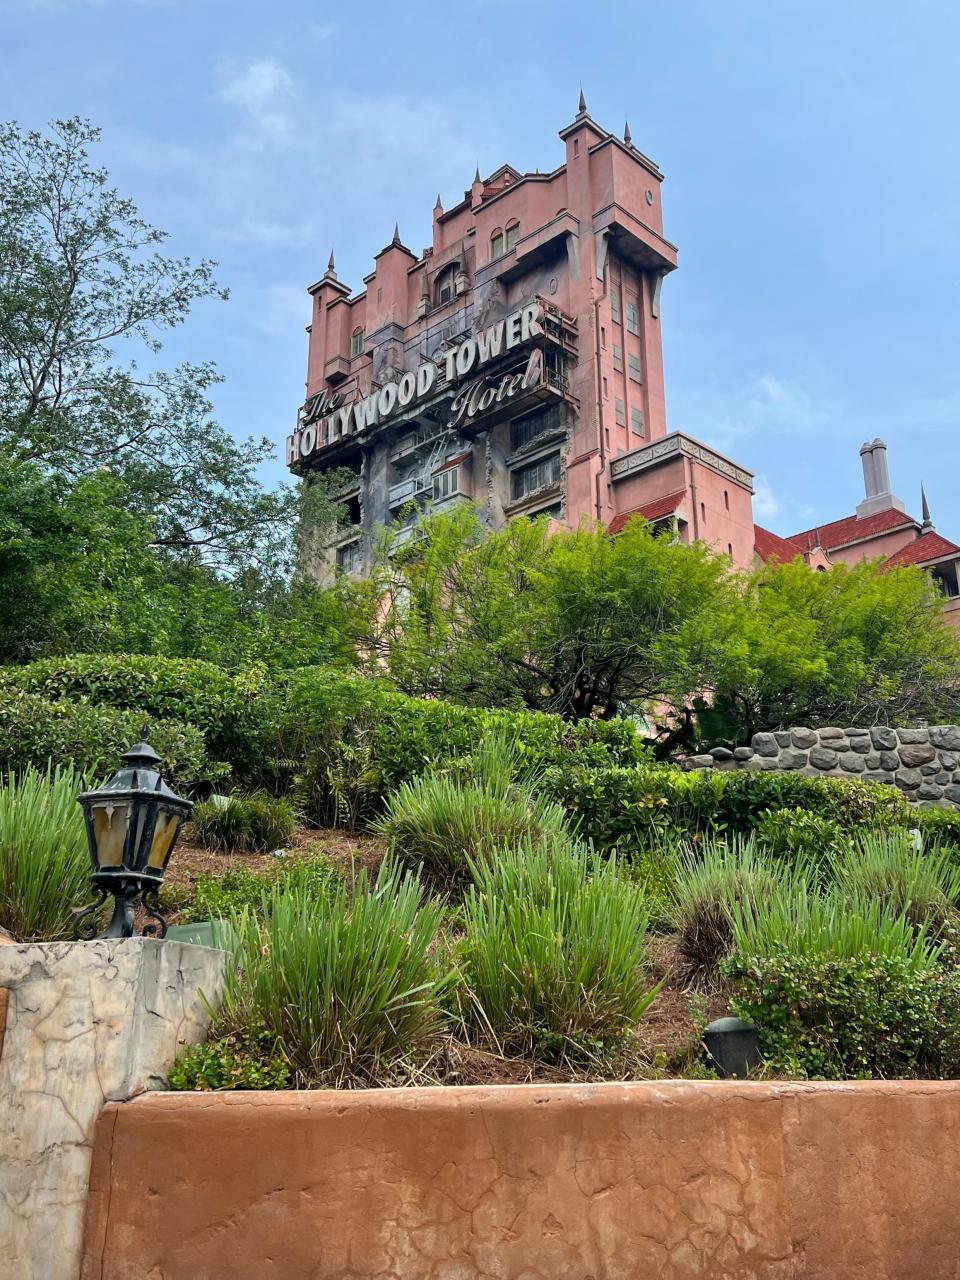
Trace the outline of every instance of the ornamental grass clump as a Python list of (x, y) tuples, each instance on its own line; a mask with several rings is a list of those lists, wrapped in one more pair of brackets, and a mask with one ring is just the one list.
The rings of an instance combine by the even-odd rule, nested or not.
[(562, 804), (536, 794), (537, 777), (521, 769), (514, 744), (504, 736), (494, 735), (480, 741), (464, 772), (430, 772), (400, 786), (388, 799), (385, 812), (374, 826), (387, 840), (390, 853), (406, 867), (419, 870), (430, 885), (443, 893), (462, 890), (470, 876), (470, 867), (487, 861), (497, 850), (567, 837), (570, 826)]
[(467, 1032), (493, 1041), (501, 1053), (578, 1066), (609, 1060), (623, 1046), (625, 1036), (660, 992), (645, 982), (647, 914), (642, 892), (620, 876), (615, 860), (605, 861), (587, 847), (560, 834), (538, 841), (529, 836), (517, 845), (471, 865), (473, 880), (463, 903), (464, 936), (458, 947), (461, 1013)]
[(54, 941), (71, 937), (74, 907), (81, 905), (87, 895), (90, 862), (82, 812), (76, 798), (83, 787), (83, 779), (70, 768), (41, 771), (29, 767), (19, 774), (11, 773), (0, 787), (0, 926), (19, 941)]
[(441, 1022), (440, 995), (448, 979), (437, 940), (443, 914), (438, 903), (425, 899), (419, 879), (387, 863), (373, 884), (362, 871), (352, 892), (343, 881), (329, 894), (317, 896), (303, 887), (272, 889), (259, 919), (247, 909), (230, 917), (238, 938), (237, 966), (228, 976), (221, 1018), (226, 1030), (266, 1036), (289, 1063), (295, 1083), (342, 1086), (388, 1081), (402, 1060), (414, 1058), (434, 1037)]
[(731, 909), (746, 898), (761, 904), (769, 901), (800, 873), (763, 860), (752, 838), (708, 841), (701, 849), (688, 849), (679, 860), (671, 890), (671, 916), (677, 948), (683, 963), (682, 979), (693, 988), (706, 989), (716, 986), (720, 979), (720, 963), (733, 947)]
[(852, 902), (859, 904), (881, 903), (888, 915), (903, 916), (916, 928), (926, 925), (929, 935), (938, 937), (956, 933), (957, 905), (960, 901), (960, 867), (949, 849), (934, 847), (926, 849), (907, 832), (865, 833), (853, 848), (831, 860), (830, 869), (840, 892)]
[(855, 902), (835, 892), (826, 896), (793, 891), (763, 903), (750, 898), (731, 909), (735, 953), (722, 965), (732, 989), (731, 1008), (758, 1027), (762, 1052), (771, 1071), (792, 1076), (826, 1078), (886, 1078), (951, 1075), (960, 1067), (960, 972), (941, 963), (944, 946), (904, 916), (889, 914), (880, 902)]
[(193, 810), (191, 831), (196, 841), (204, 847), (217, 852), (248, 853), (271, 852), (281, 847), (290, 839), (295, 823), (295, 811), (288, 800), (256, 792), (248, 794), (235, 793), (228, 796), (217, 796), (196, 805)]

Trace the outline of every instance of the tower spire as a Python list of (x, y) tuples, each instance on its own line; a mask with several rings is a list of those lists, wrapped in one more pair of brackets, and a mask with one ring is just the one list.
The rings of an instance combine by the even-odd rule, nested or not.
[(578, 106), (578, 115), (584, 115), (587, 111), (587, 107), (582, 84), (581, 82)]
[(625, 119), (624, 133), (623, 138), (625, 144), (632, 147), (632, 136), (628, 120)]
[(391, 243), (394, 246), (400, 246), (401, 242), (398, 224), (398, 221), (395, 225), (393, 236)]
[(473, 181), (475, 184), (481, 182), (481, 178), (479, 168), (477, 164)]
[(331, 251), (327, 266), (326, 274), (335, 278), (336, 276), (334, 253), (332, 249)]
[(440, 193), (438, 192), (434, 209), (441, 212), (443, 208)]
[(930, 531), (934, 528), (929, 507), (923, 484), (921, 484), (922, 514), (922, 527), (924, 531)]

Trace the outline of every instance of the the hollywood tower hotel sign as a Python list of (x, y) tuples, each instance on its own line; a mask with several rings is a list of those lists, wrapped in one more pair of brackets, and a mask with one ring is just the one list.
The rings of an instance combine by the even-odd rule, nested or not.
[[(414, 369), (401, 372), (391, 368), (391, 379), (366, 396), (357, 391), (351, 399), (325, 388), (309, 397), (299, 412), (296, 431), (287, 438), (286, 455), (288, 466), (308, 464), (316, 455), (350, 436), (361, 436), (378, 426), (401, 425), (438, 398), (448, 403), (444, 414), (448, 430), (479, 428), (521, 411), (538, 392), (559, 390), (560, 379), (547, 377), (542, 349), (531, 346), (532, 340), (545, 337), (543, 306), (536, 300), (459, 342), (444, 353), (440, 361), (424, 360)], [(489, 370), (521, 352), (527, 353), (522, 369), (493, 373)]]

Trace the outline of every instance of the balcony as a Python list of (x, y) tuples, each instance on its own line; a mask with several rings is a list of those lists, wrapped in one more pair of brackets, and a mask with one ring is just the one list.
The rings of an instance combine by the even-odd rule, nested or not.
[(324, 369), (324, 379), (331, 386), (338, 385), (347, 379), (350, 373), (350, 360), (338, 355), (325, 362)]

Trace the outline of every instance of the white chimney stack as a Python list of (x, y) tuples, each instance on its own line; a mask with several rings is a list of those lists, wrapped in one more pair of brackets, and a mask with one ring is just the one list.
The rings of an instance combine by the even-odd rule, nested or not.
[(871, 442), (864, 443), (860, 450), (864, 476), (865, 498), (856, 508), (856, 515), (861, 518), (886, 510), (906, 511), (903, 502), (892, 493), (886, 446), (882, 440), (878, 438)]

